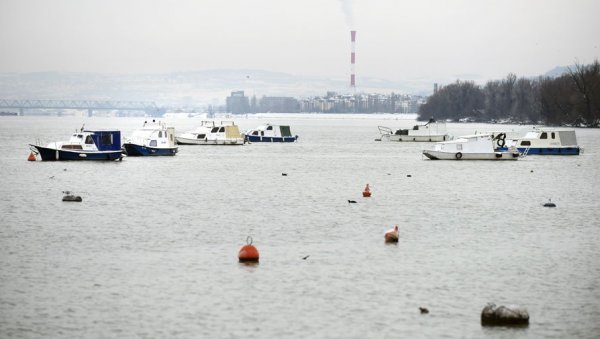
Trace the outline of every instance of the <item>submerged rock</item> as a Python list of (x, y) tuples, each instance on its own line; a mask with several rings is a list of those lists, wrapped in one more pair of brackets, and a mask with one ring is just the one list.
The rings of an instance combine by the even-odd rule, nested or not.
[(529, 323), (529, 314), (525, 308), (517, 306), (497, 306), (491, 302), (482, 310), (481, 317), (481, 324), (484, 326), (527, 326)]

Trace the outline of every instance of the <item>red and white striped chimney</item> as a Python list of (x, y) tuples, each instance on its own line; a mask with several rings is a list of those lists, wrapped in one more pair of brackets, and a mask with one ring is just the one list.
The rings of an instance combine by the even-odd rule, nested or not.
[(356, 90), (355, 75), (355, 60), (356, 62), (355, 51), (356, 31), (352, 29), (351, 34), (351, 72), (350, 85), (351, 89), (355, 91)]

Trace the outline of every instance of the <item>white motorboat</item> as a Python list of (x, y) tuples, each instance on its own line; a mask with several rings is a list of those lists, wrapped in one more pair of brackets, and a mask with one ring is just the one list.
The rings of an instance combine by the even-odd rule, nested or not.
[(507, 139), (506, 146), (509, 147), (516, 147), (521, 153), (531, 155), (531, 154), (544, 155), (579, 155), (581, 150), (577, 143), (577, 140), (575, 130), (571, 130), (550, 128), (535, 128), (534, 130), (526, 133), (524, 137), (511, 140)]
[(494, 137), (490, 134), (478, 134), (474, 135), (462, 136), (455, 140), (437, 143), (433, 145), (431, 149), (424, 150), (423, 154), (430, 159), (435, 160), (517, 160), (520, 154), (516, 148), (512, 147), (507, 150), (500, 150), (495, 147), (499, 136)]
[(446, 122), (438, 122), (431, 118), (429, 122), (423, 125), (416, 125), (411, 129), (399, 129), (395, 131), (388, 127), (382, 126), (378, 126), (381, 135), (381, 139), (376, 139), (376, 141), (414, 142), (437, 142), (451, 140), (446, 130)]
[(244, 136), (240, 133), (238, 125), (231, 121), (222, 121), (218, 124), (214, 121), (202, 121), (200, 126), (193, 130), (182, 134), (176, 137), (177, 143), (183, 145), (244, 145)]
[(145, 122), (142, 128), (135, 131), (132, 134), (123, 145), (124, 150), (128, 156), (172, 156), (176, 154), (178, 149), (175, 143), (173, 127), (167, 127), (166, 124), (154, 120), (151, 122)]

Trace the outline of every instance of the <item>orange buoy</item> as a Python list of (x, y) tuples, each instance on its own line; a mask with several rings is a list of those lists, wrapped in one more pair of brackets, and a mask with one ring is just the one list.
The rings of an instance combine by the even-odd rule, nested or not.
[(385, 234), (384, 238), (386, 243), (397, 243), (398, 241), (399, 236), (398, 231), (398, 227), (396, 224), (395, 227), (392, 229), (388, 230)]
[(29, 161), (36, 161), (36, 157), (34, 153), (32, 152), (30, 152), (30, 154), (27, 159)]
[(256, 262), (256, 264), (259, 260), (259, 253), (256, 247), (252, 245), (252, 237), (248, 236), (247, 239), (247, 244), (242, 247), (239, 252), (238, 259), (239, 257), (239, 262)]
[(363, 197), (369, 197), (371, 196), (370, 187), (369, 189), (369, 184), (366, 184), (366, 186), (363, 192), (362, 191)]

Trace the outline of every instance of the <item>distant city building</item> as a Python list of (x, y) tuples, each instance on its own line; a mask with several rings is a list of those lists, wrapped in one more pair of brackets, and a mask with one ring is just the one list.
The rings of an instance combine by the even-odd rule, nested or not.
[(320, 96), (298, 99), (291, 97), (269, 97), (265, 96), (258, 100), (252, 97), (252, 105), (248, 108), (248, 98), (244, 96), (242, 91), (237, 92), (232, 92), (231, 96), (227, 98), (227, 111), (236, 114), (252, 112), (253, 113), (265, 113), (269, 112), (286, 113), (308, 112), (323, 113), (417, 113), (421, 105), (426, 102), (426, 98), (419, 96), (395, 94), (380, 94), (374, 93), (368, 94), (364, 93), (352, 95), (350, 94), (341, 94), (331, 91), (326, 92), (326, 96)]
[(263, 97), (258, 105), (261, 112), (278, 112), (293, 113), (300, 112), (300, 104), (296, 98), (290, 97)]
[(249, 98), (244, 95), (244, 91), (233, 91), (230, 96), (226, 98), (226, 109), (228, 113), (237, 114), (244, 114), (249, 112)]

